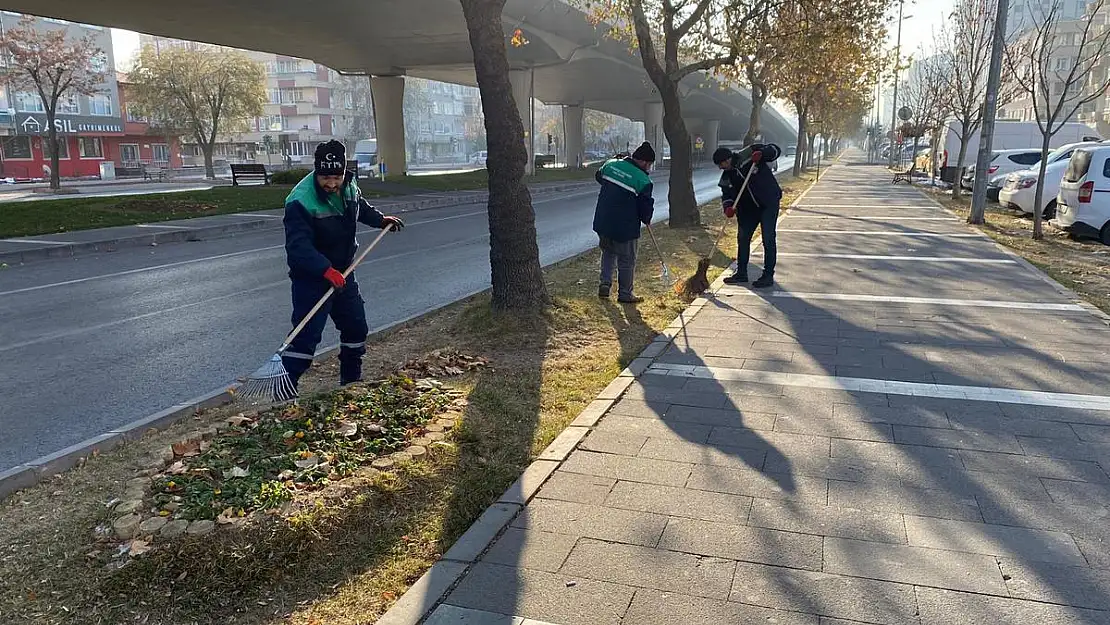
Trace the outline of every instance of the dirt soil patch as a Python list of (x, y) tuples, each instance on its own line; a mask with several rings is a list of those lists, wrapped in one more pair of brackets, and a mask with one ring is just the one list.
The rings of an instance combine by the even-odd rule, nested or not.
[[(1069, 288), (1106, 313), (1110, 314), (1110, 247), (1091, 239), (1076, 240), (1047, 222), (1044, 223), (1044, 239), (1032, 240), (1033, 225), (1032, 218), (1012, 209), (1002, 207), (996, 203), (987, 205), (986, 223), (978, 228), (993, 239), (1013, 250), (1057, 281)], [(929, 193), (947, 207), (966, 219), (970, 211), (970, 200), (966, 198), (955, 200), (939, 190)]]
[[(236, 403), (207, 411), (88, 460), (80, 467), (0, 501), (0, 624), (125, 624), (363, 625), (374, 622), (439, 557), (583, 408), (688, 305), (661, 279), (657, 256), (645, 245), (638, 264), (637, 292), (647, 300), (637, 307), (597, 298), (597, 250), (549, 267), (544, 275), (555, 302), (536, 315), (498, 314), (490, 310), (488, 293), (475, 296), (373, 338), (364, 362), (368, 380), (396, 375), (441, 377), (451, 424), (441, 439), (427, 424), (440, 422), (438, 398), (423, 413), (398, 419), (393, 442), (378, 450), (354, 449), (354, 465), (343, 471), (317, 470), (322, 461), (338, 462), (350, 423), (387, 425), (394, 412), (414, 410), (414, 402), (379, 398), (369, 403), (389, 409), (359, 408), (354, 419), (348, 414), (349, 390), (336, 390), (339, 366), (334, 356), (321, 360), (302, 380), (302, 406), (255, 413)], [(186, 494), (166, 471), (167, 463), (187, 469), (209, 468), (189, 505), (193, 524), (216, 517), (218, 528), (161, 541), (124, 542), (107, 535), (121, 498), (131, 490), (146, 489), (142, 504), (176, 516), (184, 508)], [(674, 277), (690, 276), (714, 239), (723, 220), (717, 201), (704, 206), (702, 228), (655, 230)], [(364, 467), (367, 458), (414, 445), (414, 437), (432, 441), (419, 461), (406, 457), (380, 469)], [(735, 220), (712, 259), (711, 280), (732, 260)], [(265, 436), (232, 443), (219, 437), (241, 438), (253, 425), (270, 419)], [(785, 205), (813, 180), (808, 176), (786, 182)], [(250, 479), (250, 492), (227, 494), (226, 484)], [(257, 497), (265, 483), (295, 491)], [(305, 451), (316, 458), (311, 467), (296, 464)], [(309, 440), (312, 430), (329, 432), (324, 442)], [(325, 422), (312, 415), (343, 413)]]

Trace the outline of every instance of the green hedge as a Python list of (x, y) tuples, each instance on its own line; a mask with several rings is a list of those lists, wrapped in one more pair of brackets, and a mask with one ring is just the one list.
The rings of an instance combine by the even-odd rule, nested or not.
[(274, 172), (271, 176), (271, 181), (273, 184), (294, 185), (301, 181), (305, 176), (309, 174), (311, 170), (307, 169), (291, 169), (282, 171)]

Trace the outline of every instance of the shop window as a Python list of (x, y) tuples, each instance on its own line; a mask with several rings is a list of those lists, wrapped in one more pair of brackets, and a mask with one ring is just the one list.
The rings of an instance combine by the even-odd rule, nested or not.
[(103, 146), (99, 137), (78, 137), (79, 153), (81, 158), (103, 158)]
[(16, 109), (21, 112), (45, 112), (45, 108), (42, 100), (38, 94), (27, 92), (16, 92), (15, 97)]
[(29, 136), (13, 136), (3, 138), (2, 146), (3, 150), (3, 155), (5, 159), (32, 159), (31, 141)]
[[(64, 136), (58, 136), (56, 143), (58, 150), (59, 159), (66, 159), (70, 158), (68, 150), (69, 146), (67, 138)], [(44, 148), (48, 148), (44, 152), (45, 158), (49, 159), (49, 150), (48, 152), (49, 139), (47, 136), (43, 136), (43, 144)]]
[(103, 116), (112, 116), (114, 112), (113, 104), (111, 98), (105, 94), (98, 94), (89, 97), (89, 111), (90, 115)]

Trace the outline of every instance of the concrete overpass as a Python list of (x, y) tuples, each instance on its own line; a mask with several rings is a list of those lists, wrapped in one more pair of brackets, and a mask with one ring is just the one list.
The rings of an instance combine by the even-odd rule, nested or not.
[[(469, 39), (458, 0), (334, 0), (316, 5), (299, 0), (194, 0), (168, 8), (164, 3), (131, 0), (5, 0), (9, 10), (160, 35), (311, 59), (342, 72), (370, 75), (380, 153), (393, 173), (399, 173), (398, 163), (404, 163), (403, 75), (476, 86)], [(605, 27), (594, 28), (580, 11), (559, 0), (508, 0), (503, 16), (506, 37), (519, 27), (530, 42), (523, 47), (508, 47), (513, 89), (527, 132), (529, 95), (546, 104), (563, 105), (569, 160), (583, 151), (582, 109), (589, 108), (643, 121), (649, 142), (662, 146), (662, 104), (638, 57), (625, 44), (605, 37)], [(707, 152), (715, 148), (718, 137), (739, 138), (746, 132), (751, 103), (748, 91), (723, 86), (705, 74), (694, 74), (683, 81), (683, 113), (691, 132), (704, 135)], [(763, 114), (764, 137), (784, 143), (794, 143), (797, 133), (779, 113), (768, 107)]]

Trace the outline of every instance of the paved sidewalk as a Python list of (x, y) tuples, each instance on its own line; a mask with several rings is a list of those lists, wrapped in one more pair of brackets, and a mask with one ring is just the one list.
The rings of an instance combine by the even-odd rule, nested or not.
[(695, 304), (696, 314), (679, 323), (617, 379), (379, 624), (409, 623), (435, 606), (430, 624), (687, 625), (779, 624), (1074, 625), (1110, 622), (1110, 326), (1063, 290), (913, 190), (892, 185), (885, 169), (861, 165), (862, 153), (849, 153), (780, 223), (778, 284), (770, 293), (725, 286)]
[[(283, 208), (271, 210), (229, 214), (135, 225), (83, 230), (62, 233), (0, 239), (0, 264), (18, 264), (46, 259), (114, 251), (118, 249), (187, 241), (197, 241), (229, 236), (244, 232), (282, 227)], [(485, 203), (489, 197), (487, 191), (456, 191), (437, 193), (417, 193), (373, 199), (372, 203), (381, 210), (397, 214), (455, 206)], [(592, 179), (587, 181), (554, 182), (528, 185), (534, 196), (579, 190), (597, 185)]]

